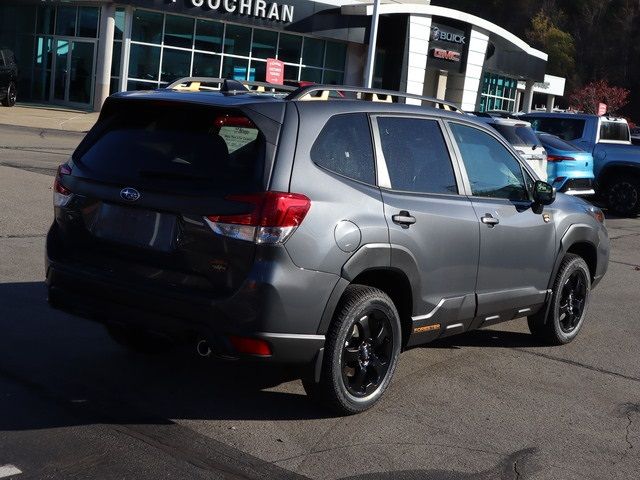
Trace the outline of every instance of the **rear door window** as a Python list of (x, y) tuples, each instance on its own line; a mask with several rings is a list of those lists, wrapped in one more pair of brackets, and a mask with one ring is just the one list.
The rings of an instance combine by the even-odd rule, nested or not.
[(375, 184), (375, 172), (373, 152), (369, 123), (366, 115), (362, 113), (334, 115), (323, 128), (311, 149), (311, 159), (319, 166), (333, 172), (364, 183)]
[(563, 140), (558, 137), (551, 135), (541, 135), (540, 139), (542, 143), (545, 148), (566, 151), (582, 152), (583, 150), (570, 143)]
[(572, 141), (582, 138), (586, 120), (565, 118), (550, 118), (540, 117), (538, 118), (526, 117), (526, 120), (530, 122), (534, 130), (538, 132), (548, 133), (557, 136), (566, 141)]
[(382, 150), (389, 174), (392, 189), (400, 191), (441, 194), (458, 194), (458, 189), (452, 164), (439, 124), (436, 120), (399, 117), (378, 117), (377, 122)]
[(82, 166), (85, 173), (102, 181), (133, 181), (138, 185), (146, 184), (159, 188), (171, 188), (181, 190), (200, 189), (222, 191), (229, 193), (262, 190), (263, 184), (265, 145), (264, 137), (251, 120), (238, 111), (184, 104), (126, 101), (116, 106), (92, 131), (74, 154), (74, 160)]

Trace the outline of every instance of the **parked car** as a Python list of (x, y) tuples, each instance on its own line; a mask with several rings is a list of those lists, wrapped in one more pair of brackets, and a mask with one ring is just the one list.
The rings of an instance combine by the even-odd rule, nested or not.
[(543, 133), (537, 133), (538, 137), (547, 153), (547, 174), (549, 181), (558, 191), (573, 195), (589, 196), (595, 194), (593, 187), (594, 176), (593, 171), (593, 158), (591, 154), (554, 135)]
[[(317, 92), (333, 89), (354, 93), (354, 87), (307, 86), (284, 98), (241, 90), (226, 83), (219, 93), (170, 90), (119, 93), (108, 98), (97, 122), (67, 162), (59, 167), (54, 185), (55, 220), (46, 239), (46, 278), (49, 302), (53, 307), (104, 323), (115, 340), (132, 349), (145, 351), (163, 348), (167, 342), (193, 342), (201, 355), (304, 365), (303, 384), (307, 392), (343, 414), (361, 412), (376, 403), (389, 384), (403, 349), (526, 315), (530, 331), (548, 345), (572, 342), (583, 326), (590, 293), (607, 272), (609, 241), (602, 212), (581, 199), (554, 192), (494, 129), (462, 113), (406, 104), (342, 99), (317, 100)], [(388, 92), (364, 90), (369, 98), (388, 98)]]
[(633, 216), (640, 212), (640, 148), (632, 145), (627, 120), (620, 118), (583, 114), (561, 113), (532, 113), (524, 116), (532, 125), (535, 130), (555, 135), (591, 153), (594, 159), (595, 191), (609, 209), (620, 215)]
[(18, 68), (12, 51), (6, 48), (0, 48), (0, 100), (4, 106), (11, 107), (15, 105), (17, 97)]
[(479, 117), (479, 119), (492, 127), (497, 131), (509, 142), (536, 173), (540, 179), (547, 181), (547, 154), (543, 146), (528, 122), (524, 121), (504, 118), (498, 118), (497, 117)]
[(478, 111), (470, 112), (474, 115), (479, 117), (502, 118), (518, 120), (519, 118), (518, 114), (513, 112), (501, 110), (491, 110), (482, 112)]

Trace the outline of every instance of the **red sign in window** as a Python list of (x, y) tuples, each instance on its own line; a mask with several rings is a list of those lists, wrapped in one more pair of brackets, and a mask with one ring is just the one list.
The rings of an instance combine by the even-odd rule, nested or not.
[(605, 115), (607, 112), (607, 104), (603, 103), (599, 103), (598, 108), (598, 115), (601, 116)]
[(284, 63), (280, 60), (272, 58), (267, 58), (266, 75), (266, 82), (274, 84), (282, 85), (284, 81)]

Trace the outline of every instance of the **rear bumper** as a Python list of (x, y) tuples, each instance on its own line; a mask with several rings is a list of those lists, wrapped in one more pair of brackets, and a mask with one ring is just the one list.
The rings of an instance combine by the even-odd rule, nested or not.
[(103, 323), (139, 328), (181, 341), (206, 338), (215, 354), (231, 357), (240, 357), (228, 340), (230, 335), (264, 339), (270, 344), (272, 355), (251, 357), (267, 361), (291, 363), (306, 363), (312, 361), (324, 343), (324, 336), (316, 334), (325, 306), (338, 279), (335, 275), (300, 269), (293, 264), (284, 248), (271, 248), (270, 257), (257, 261), (254, 269), (241, 288), (230, 297), (221, 299), (208, 298), (200, 294), (177, 293), (169, 287), (155, 288), (132, 281), (117, 279), (93, 268), (50, 258), (48, 237), (46, 264), (46, 278), (51, 306), (78, 316)]

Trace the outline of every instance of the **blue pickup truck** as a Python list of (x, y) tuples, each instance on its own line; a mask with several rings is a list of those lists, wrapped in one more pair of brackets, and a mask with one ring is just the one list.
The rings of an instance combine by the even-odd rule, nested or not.
[(632, 145), (628, 124), (625, 119), (585, 114), (534, 112), (523, 116), (537, 132), (549, 133), (557, 136), (592, 154), (594, 160), (595, 192), (611, 211), (624, 216), (632, 216), (640, 213), (640, 147)]

